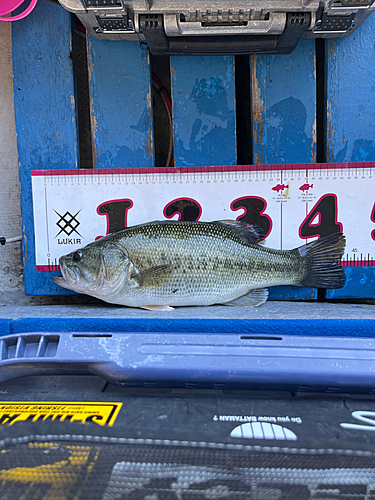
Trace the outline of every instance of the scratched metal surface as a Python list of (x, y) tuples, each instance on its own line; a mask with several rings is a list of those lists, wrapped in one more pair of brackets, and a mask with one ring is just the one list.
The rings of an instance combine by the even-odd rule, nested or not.
[[(315, 106), (316, 90), (315, 59), (315, 40), (301, 40), (292, 55), (255, 55), (250, 58), (251, 79), (252, 127), (253, 133), (252, 138), (254, 163), (261, 164), (307, 163), (316, 162), (316, 110)], [(274, 300), (292, 300), (317, 299), (317, 289), (303, 287), (276, 287), (271, 289), (269, 299)]]
[(151, 97), (151, 81), (148, 46), (135, 42), (100, 41), (88, 35), (88, 63), (90, 87), (91, 121), (92, 125), (94, 168), (154, 167)]
[[(371, 17), (348, 38), (329, 40), (327, 44), (327, 161), (346, 162), (354, 161), (358, 162), (375, 160), (375, 49), (374, 41), (375, 17)], [(344, 289), (327, 291), (327, 297), (331, 299), (358, 297), (375, 297), (375, 268), (371, 267), (346, 268), (347, 278), (347, 283)], [(374, 208), (375, 198), (369, 201), (369, 219)], [(353, 210), (355, 210), (355, 200), (353, 200)]]
[(44, 0), (40, 0), (34, 10), (25, 20), (12, 23), (12, 45), (13, 57), (15, 114), (20, 171), (21, 193), (21, 206), (23, 222), (23, 258), (25, 278), (25, 292), (31, 294), (65, 293), (51, 282), (52, 272), (36, 272), (35, 261), (33, 211), (31, 187), (31, 169), (73, 169), (78, 167), (77, 150), (77, 130), (73, 66), (71, 58), (71, 18), (69, 13), (58, 6)]
[(175, 163), (176, 167), (187, 166), (205, 166), (228, 165), (236, 164), (235, 100), (234, 60), (233, 56), (189, 57), (174, 56), (170, 58), (172, 95), (174, 131)]

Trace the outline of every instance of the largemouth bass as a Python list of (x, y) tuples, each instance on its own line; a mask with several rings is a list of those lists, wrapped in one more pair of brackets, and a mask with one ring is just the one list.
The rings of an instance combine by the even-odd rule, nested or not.
[(243, 305), (258, 306), (267, 300), (268, 294), (266, 287), (281, 285), (291, 285), (327, 288), (342, 288), (347, 278), (339, 262), (345, 250), (345, 236), (341, 233), (335, 233), (295, 249), (286, 251), (271, 249), (258, 244), (263, 236), (259, 226), (249, 226), (240, 221), (194, 222), (180, 221), (157, 221), (132, 227), (104, 237), (59, 259), (62, 276), (53, 276), (53, 282), (63, 287), (99, 298), (110, 303), (147, 309), (169, 310), (176, 306), (203, 306), (215, 304)]

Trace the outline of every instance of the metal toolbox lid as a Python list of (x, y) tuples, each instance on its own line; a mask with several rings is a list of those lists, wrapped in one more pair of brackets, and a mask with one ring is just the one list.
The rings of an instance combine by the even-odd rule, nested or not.
[(211, 5), (201, 0), (197, 0), (191, 3), (164, 1), (136, 1), (126, 3), (122, 0), (59, 0), (62, 6), (76, 14), (85, 26), (88, 33), (100, 39), (119, 40), (146, 40), (152, 53), (156, 55), (189, 55), (275, 53), (291, 53), (301, 38), (321, 38), (346, 37), (356, 30), (374, 10), (372, 0), (256, 0), (247, 2), (231, 0), (223, 2), (217, 1)]

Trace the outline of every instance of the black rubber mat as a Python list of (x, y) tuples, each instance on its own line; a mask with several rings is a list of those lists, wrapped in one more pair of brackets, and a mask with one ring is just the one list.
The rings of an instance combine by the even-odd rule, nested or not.
[(116, 435), (113, 429), (104, 429), (96, 425), (64, 424), (60, 422), (36, 422), (1, 428), (0, 437), (0, 499), (5, 500), (141, 500), (239, 499), (258, 500), (375, 500), (375, 454), (369, 451), (333, 449), (304, 449), (269, 446), (243, 446), (215, 443), (126, 438)]

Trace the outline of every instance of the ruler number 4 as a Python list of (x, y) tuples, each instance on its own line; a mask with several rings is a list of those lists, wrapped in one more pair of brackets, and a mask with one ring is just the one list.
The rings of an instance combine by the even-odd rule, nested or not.
[(338, 200), (335, 194), (330, 193), (322, 196), (306, 216), (299, 228), (299, 236), (302, 238), (309, 238), (317, 236), (320, 238), (337, 232), (343, 232), (343, 224), (337, 221), (338, 213)]

